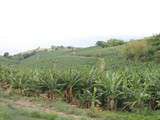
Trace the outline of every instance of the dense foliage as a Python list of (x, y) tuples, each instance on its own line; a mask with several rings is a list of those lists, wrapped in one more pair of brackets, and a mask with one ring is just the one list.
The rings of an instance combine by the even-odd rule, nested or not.
[(159, 109), (160, 93), (160, 67), (152, 64), (146, 64), (136, 65), (135, 63), (134, 67), (127, 67), (123, 70), (109, 71), (100, 72), (95, 68), (88, 70), (78, 71), (74, 69), (70, 69), (64, 72), (60, 72), (50, 69), (44, 71), (42, 70), (19, 71), (14, 69), (8, 68), (0, 67), (0, 84), (2, 88), (10, 92), (13, 91), (19, 94), (30, 96), (39, 96), (43, 95), (47, 99), (54, 100), (59, 96), (63, 97), (66, 102), (82, 107), (90, 108), (91, 107), (101, 107), (101, 108), (113, 111), (114, 110), (123, 110), (132, 111), (143, 110), (146, 108), (153, 110)]
[(5, 57), (9, 57), (9, 52), (5, 52), (3, 56)]
[(125, 43), (123, 40), (115, 39), (110, 39), (108, 40), (106, 41), (108, 42), (102, 41), (98, 41), (97, 40), (96, 45), (102, 47), (103, 48), (108, 47), (112, 47), (122, 45)]
[(149, 50), (149, 45), (147, 41), (145, 40), (140, 40), (136, 41), (131, 41), (128, 43), (126, 45), (123, 49), (123, 52), (127, 59), (134, 60), (143, 60), (147, 59)]
[[(159, 46), (160, 44), (159, 39), (159, 35), (148, 38), (144, 38), (143, 40), (131, 41), (125, 44), (113, 39), (107, 42), (108, 48), (94, 47), (86, 48), (82, 49), (74, 50), (74, 55), (72, 49), (61, 49), (54, 51), (45, 51), (37, 52), (26, 59), (15, 61), (17, 60), (16, 56), (13, 56), (12, 59), (0, 57), (0, 63), (7, 66), (0, 66), (0, 83), (1, 87), (9, 93), (15, 92), (22, 95), (29, 96), (33, 96), (42, 97), (49, 100), (54, 100), (60, 97), (64, 99), (68, 103), (76, 105), (80, 107), (91, 108), (100, 108), (106, 110), (116, 111), (117, 110), (130, 111), (155, 110), (160, 109), (160, 65), (154, 61), (160, 61)], [(105, 47), (106, 47), (106, 43), (102, 41), (97, 42), (98, 47), (105, 43)]]

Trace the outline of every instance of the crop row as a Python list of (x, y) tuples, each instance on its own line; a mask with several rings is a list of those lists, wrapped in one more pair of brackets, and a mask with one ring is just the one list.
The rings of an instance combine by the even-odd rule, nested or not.
[(43, 95), (46, 99), (50, 100), (54, 100), (59, 97), (63, 98), (66, 102), (82, 107), (89, 108), (96, 107), (113, 111), (118, 110), (135, 111), (139, 110), (143, 110), (146, 108), (151, 110), (155, 110), (159, 109), (160, 103), (160, 68), (156, 66), (153, 65), (143, 66), (127, 67), (119, 70), (98, 72), (100, 71), (95, 68), (88, 70), (78, 71), (75, 69), (70, 69), (66, 71), (62, 72), (57, 71), (52, 69), (44, 70), (33, 70), (23, 71), (17, 70), (10, 68), (0, 66), (0, 83), (1, 87), (7, 91), (27, 96), (41, 96)]

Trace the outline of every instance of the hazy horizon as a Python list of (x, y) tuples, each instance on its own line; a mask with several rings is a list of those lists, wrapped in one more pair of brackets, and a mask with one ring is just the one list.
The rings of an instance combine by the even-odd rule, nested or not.
[(160, 9), (159, 5), (160, 1), (158, 0), (106, 0), (57, 0), (59, 1), (49, 0), (46, 1), (42, 0), (29, 0), (25, 1), (21, 0), (6, 0), (4, 1), (0, 1), (0, 42), (1, 40), (0, 48), (0, 52), (1, 56), (4, 52), (8, 52), (11, 54), (22, 52), (26, 50), (33, 49), (37, 47), (48, 48), (52, 45), (59, 45), (81, 47), (86, 47), (94, 45), (96, 41), (101, 40), (106, 40), (110, 38), (117, 38), (126, 40), (133, 39), (141, 38), (155, 34), (160, 32), (160, 17), (158, 16)]

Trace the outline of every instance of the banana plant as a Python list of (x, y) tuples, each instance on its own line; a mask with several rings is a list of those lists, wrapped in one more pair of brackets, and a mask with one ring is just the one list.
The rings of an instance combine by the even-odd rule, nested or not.
[(57, 97), (54, 95), (59, 94), (61, 94), (60, 90), (62, 85), (59, 83), (59, 78), (58, 74), (54, 71), (53, 70), (49, 70), (45, 72), (44, 72), (40, 78), (39, 81), (38, 87), (41, 91), (42, 92), (46, 92), (47, 94), (47, 98), (51, 100), (55, 99)]
[(9, 75), (10, 79), (11, 88), (15, 89), (19, 94), (25, 95), (25, 93), (26, 93), (28, 89), (27, 89), (29, 85), (30, 80), (29, 82), (29, 76), (26, 74), (22, 72), (18, 72), (16, 73), (14, 72)]
[(82, 78), (80, 84), (79, 82), (80, 88), (77, 96), (78, 98), (79, 100), (80, 98), (81, 106), (82, 106), (86, 108), (90, 108), (94, 109), (95, 107), (96, 106), (100, 104), (100, 101), (98, 99), (97, 90), (96, 81), (98, 80), (99, 74), (98, 70), (97, 69), (93, 67), (92, 69), (91, 67), (91, 70), (84, 71), (83, 74)]
[(116, 72), (112, 73), (113, 72), (106, 72), (104, 76), (99, 83), (100, 88), (102, 93), (102, 102), (103, 100), (102, 104), (105, 105), (107, 102), (107, 109), (113, 111), (117, 110), (117, 100), (118, 96), (120, 96), (122, 94), (120, 90), (121, 84), (123, 80), (122, 78), (121, 80), (121, 75)]
[(63, 73), (62, 77), (64, 81), (65, 84), (63, 90), (64, 88), (64, 96), (65, 100), (69, 103), (72, 103), (76, 93), (78, 91), (79, 87), (78, 85), (81, 79), (81, 77), (80, 73), (75, 70), (69, 69), (69, 70)]

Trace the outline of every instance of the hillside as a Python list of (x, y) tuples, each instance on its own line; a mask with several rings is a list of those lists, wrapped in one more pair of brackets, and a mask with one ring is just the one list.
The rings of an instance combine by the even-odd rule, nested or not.
[[(111, 114), (110, 119), (116, 119), (120, 117), (123, 120), (128, 120), (133, 117), (131, 120), (138, 120), (141, 118), (145, 120), (151, 119), (158, 120), (159, 118), (160, 102), (160, 78), (160, 63), (160, 53), (159, 55), (160, 46), (159, 35), (148, 38), (126, 42), (121, 45), (113, 44), (116, 41), (110, 41), (109, 47), (107, 42), (99, 41), (100, 45), (86, 48), (66, 48), (60, 47), (55, 49), (33, 50), (28, 52), (28, 51), (12, 56), (0, 57), (1, 62), (0, 71), (0, 88), (8, 94), (11, 95), (19, 95), (21, 97), (35, 98), (39, 101), (44, 98), (45, 103), (51, 107), (38, 106), (44, 104), (42, 103), (37, 104), (36, 101), (28, 101), (19, 99), (15, 101), (11, 101), (14, 105), (0, 105), (3, 109), (11, 112), (7, 115), (3, 113), (0, 116), (4, 117), (12, 115), (14, 109), (18, 119), (22, 117), (25, 119), (28, 115), (31, 119), (33, 118), (32, 114), (25, 111), (23, 115), (19, 110), (19, 101), (21, 106), (27, 106), (33, 105), (35, 109), (39, 108), (38, 110), (47, 108), (47, 110), (56, 112), (60, 108), (64, 113), (58, 112), (57, 117), (62, 114), (65, 117), (71, 116), (76, 118), (80, 118), (84, 115), (82, 113), (79, 117), (76, 113), (80, 110), (84, 111), (89, 110), (85, 115), (87, 118), (109, 119), (106, 115)], [(73, 111), (72, 109), (70, 115), (66, 115), (66, 107), (64, 111), (65, 103), (75, 107), (76, 115), (73, 115)], [(3, 91), (2, 94), (2, 102), (11, 100), (11, 98), (7, 98), (3, 101)], [(56, 102), (60, 101), (60, 106), (56, 107)], [(43, 114), (47, 120), (50, 115)], [(41, 116), (41, 111), (38, 111), (38, 116)], [(46, 101), (53, 103), (54, 107), (49, 105), (51, 104)], [(146, 113), (150, 113), (150, 115), (146, 117)], [(113, 111), (117, 111), (114, 115)], [(106, 111), (112, 111), (110, 113)], [(154, 116), (158, 116), (155, 119)], [(68, 107), (67, 111), (69, 111)]]
[(86, 48), (78, 49), (74, 51), (66, 49), (62, 49), (55, 51), (42, 51), (35, 54), (25, 59), (19, 60), (18, 61), (17, 56), (13, 57), (12, 59), (8, 59), (3, 57), (1, 57), (1, 63), (4, 64), (12, 63), (13, 64), (17, 67), (22, 68), (54, 68), (52, 67), (59, 69), (59, 70), (63, 69), (72, 68), (70, 67), (78, 68), (82, 69), (87, 67), (91, 68), (92, 66), (96, 66), (99, 60), (99, 58), (104, 58), (105, 61), (108, 68), (112, 67), (114, 64), (114, 66), (118, 65), (122, 63), (123, 64), (125, 59), (124, 58), (120, 51), (120, 47), (107, 48), (95, 47), (88, 47), (90, 48)]
[(0, 65), (15, 65), (16, 64), (16, 60), (13, 60), (9, 58), (6, 58), (2, 56), (0, 56)]
[(70, 47), (66, 48), (62, 46), (58, 47), (54, 47), (50, 49), (43, 49), (39, 48), (20, 53), (9, 58), (6, 58), (1, 56), (0, 59), (0, 64), (5, 65), (11, 65), (20, 68), (26, 68), (43, 69), (54, 68), (58, 70), (65, 70), (69, 68), (73, 68), (80, 69), (90, 68), (94, 66), (98, 66), (102, 63), (106, 64), (104, 65), (105, 69), (113, 69), (122, 68), (129, 65), (134, 64), (135, 64), (135, 60), (132, 60), (136, 58), (136, 64), (143, 63), (150, 63), (154, 62), (158, 60), (159, 62), (159, 47), (160, 35), (156, 35), (154, 36), (149, 37), (139, 40), (129, 41), (128, 43), (124, 43), (119, 45), (114, 45), (120, 40), (112, 39), (108, 42), (110, 43), (103, 42), (103, 46), (107, 46), (108, 43), (110, 47), (105, 47), (96, 46), (85, 48), (76, 48)]

